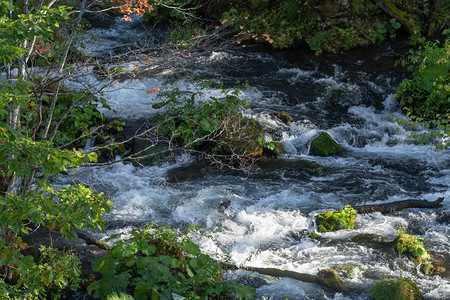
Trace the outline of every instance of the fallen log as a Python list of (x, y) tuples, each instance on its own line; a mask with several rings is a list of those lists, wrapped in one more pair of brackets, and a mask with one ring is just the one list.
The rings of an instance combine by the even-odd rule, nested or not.
[(112, 248), (107, 244), (96, 240), (88, 235), (83, 233), (79, 231), (77, 231), (77, 236), (85, 241), (87, 245), (94, 245), (101, 249), (105, 250), (109, 250)]
[(359, 214), (364, 213), (380, 212), (383, 213), (391, 213), (408, 208), (436, 208), (441, 207), (444, 199), (442, 196), (435, 201), (419, 200), (412, 199), (387, 203), (369, 205), (353, 206), (353, 207)]
[(294, 271), (284, 270), (273, 268), (266, 268), (238, 266), (232, 264), (226, 263), (220, 263), (225, 267), (229, 269), (240, 269), (252, 272), (256, 272), (261, 274), (270, 276), (275, 277), (283, 277), (290, 278), (295, 280), (317, 284), (330, 289), (337, 292), (343, 292), (349, 289), (344, 285), (342, 280), (340, 276), (334, 270), (330, 269), (324, 269), (319, 271), (318, 275), (314, 275), (303, 273), (299, 273)]

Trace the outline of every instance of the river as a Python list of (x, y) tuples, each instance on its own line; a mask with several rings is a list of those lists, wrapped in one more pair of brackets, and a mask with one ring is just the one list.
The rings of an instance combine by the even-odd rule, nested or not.
[[(131, 124), (138, 124), (159, 112), (150, 106), (157, 102), (156, 93), (148, 95), (145, 91), (150, 88), (196, 90), (196, 84), (185, 79), (185, 75), (195, 75), (231, 88), (237, 81), (248, 81), (249, 87), (239, 95), (248, 100), (252, 108), (244, 112), (280, 136), (287, 152), (277, 160), (266, 164), (262, 171), (246, 175), (199, 164), (191, 155), (183, 154), (168, 162), (143, 168), (121, 162), (108, 166), (83, 168), (62, 179), (82, 182), (108, 194), (115, 205), (115, 210), (105, 218), (108, 222), (106, 235), (129, 231), (132, 227), (151, 222), (184, 228), (190, 223), (197, 224), (214, 239), (196, 238), (203, 251), (220, 258), (229, 257), (233, 263), (257, 267), (272, 267), (317, 275), (318, 270), (348, 264), (359, 265), (360, 270), (353, 279), (345, 279), (345, 284), (359, 291), (348, 294), (335, 294), (327, 290), (327, 299), (370, 299), (370, 286), (376, 279), (401, 276), (414, 278), (427, 299), (450, 299), (450, 282), (448, 270), (443, 276), (425, 277), (414, 264), (404, 259), (402, 268), (392, 252), (348, 241), (352, 237), (362, 233), (379, 234), (386, 240), (393, 240), (397, 230), (403, 228), (408, 233), (422, 237), (425, 247), (439, 264), (449, 269), (450, 238), (448, 225), (438, 219), (450, 211), (450, 151), (437, 152), (427, 145), (420, 145), (411, 140), (403, 129), (398, 130), (391, 117), (403, 117), (393, 94), (403, 74), (394, 65), (399, 50), (387, 43), (378, 47), (356, 50), (344, 55), (317, 56), (300, 50), (277, 51), (236, 48), (208, 52), (192, 58), (185, 58), (181, 68), (176, 64), (120, 83), (121, 88), (106, 90), (105, 97), (116, 111), (114, 117), (119, 117)], [(313, 220), (318, 213), (351, 205), (373, 204), (408, 199), (434, 200), (445, 196), (442, 209), (407, 209), (392, 215), (377, 213), (357, 216), (355, 230), (326, 233), (320, 242), (302, 234), (305, 230), (315, 231)], [(151, 33), (140, 28), (138, 22), (124, 24), (116, 20), (109, 26), (91, 29), (91, 33), (104, 39), (91, 55), (100, 57), (127, 46)], [(305, 296), (318, 296), (324, 290), (319, 286), (288, 279), (275, 279), (262, 276), (256, 281), (258, 299), (301, 299)], [(327, 132), (345, 148), (343, 155), (336, 157), (315, 157), (308, 154), (308, 142), (322, 130)], [(325, 174), (308, 174), (300, 166), (306, 162), (312, 161), (325, 166)], [(271, 114), (277, 110), (290, 114), (294, 121), (287, 126)], [(220, 89), (207, 88), (205, 96), (220, 96)], [(246, 282), (248, 274), (242, 271), (235, 274), (237, 281)], [(130, 71), (137, 66), (132, 60), (119, 66)], [(90, 73), (83, 80), (98, 84), (100, 80)]]

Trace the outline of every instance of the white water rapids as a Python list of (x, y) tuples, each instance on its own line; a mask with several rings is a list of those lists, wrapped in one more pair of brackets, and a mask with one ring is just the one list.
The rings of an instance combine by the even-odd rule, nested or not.
[[(106, 192), (114, 203), (116, 209), (106, 217), (109, 225), (106, 234), (128, 231), (131, 227), (152, 222), (183, 228), (192, 223), (200, 225), (214, 239), (197, 239), (203, 251), (221, 258), (229, 256), (234, 263), (258, 267), (272, 267), (317, 275), (318, 270), (346, 264), (359, 265), (361, 270), (354, 279), (345, 279), (345, 284), (358, 288), (362, 293), (346, 295), (327, 293), (326, 299), (370, 299), (369, 287), (377, 278), (413, 276), (427, 299), (450, 299), (450, 281), (448, 276), (426, 277), (408, 260), (402, 271), (392, 253), (347, 241), (350, 237), (363, 233), (379, 234), (391, 241), (398, 229), (405, 228), (406, 232), (424, 238), (424, 246), (440, 264), (448, 267), (450, 247), (449, 225), (437, 221), (450, 208), (450, 151), (437, 152), (427, 145), (417, 145), (402, 128), (399, 132), (390, 117), (402, 117), (393, 94), (396, 83), (388, 71), (371, 71), (371, 67), (387, 57), (392, 49), (381, 48), (382, 55), (355, 58), (349, 55), (342, 60), (314, 59), (292, 59), (283, 55), (234, 50), (205, 54), (200, 61), (188, 62), (189, 72), (229, 86), (238, 80), (248, 80), (250, 87), (241, 93), (253, 107), (246, 114), (254, 118), (268, 129), (281, 135), (287, 152), (281, 157), (283, 164), (250, 176), (243, 176), (197, 165), (192, 157), (183, 154), (174, 162), (142, 168), (120, 162), (109, 166), (79, 169), (61, 181), (76, 180)], [(196, 90), (196, 85), (177, 77), (177, 70), (167, 70), (145, 78), (131, 79), (121, 83), (122, 88), (111, 89), (104, 95), (117, 112), (115, 116), (130, 122), (152, 117), (158, 112), (150, 107), (157, 101), (156, 94), (147, 95), (146, 90), (155, 87), (169, 89), (175, 86), (183, 90)], [(320, 212), (342, 208), (346, 204), (357, 205), (388, 202), (413, 198), (433, 201), (440, 197), (445, 197), (442, 209), (408, 209), (389, 216), (376, 213), (357, 216), (355, 230), (329, 233), (322, 235), (334, 242), (322, 243), (301, 234), (305, 229), (314, 231), (313, 216)], [(269, 279), (257, 289), (259, 299), (303, 299), (304, 295), (315, 296), (324, 289), (318, 286), (289, 279)], [(326, 131), (346, 149), (341, 157), (313, 157), (308, 154), (308, 141), (322, 131)], [(126, 31), (127, 24), (117, 23), (111, 28), (93, 29), (92, 33), (106, 39), (92, 54), (103, 55), (123, 43), (123, 33), (140, 37), (141, 31)], [(298, 161), (316, 161), (325, 167), (325, 175), (313, 176), (295, 167)], [(272, 115), (275, 110), (289, 113), (295, 120), (286, 126)], [(205, 97), (220, 95), (220, 89), (209, 88)], [(82, 79), (96, 85), (100, 81), (92, 74)], [(120, 67), (133, 69), (133, 62)], [(245, 277), (241, 270), (236, 278)]]

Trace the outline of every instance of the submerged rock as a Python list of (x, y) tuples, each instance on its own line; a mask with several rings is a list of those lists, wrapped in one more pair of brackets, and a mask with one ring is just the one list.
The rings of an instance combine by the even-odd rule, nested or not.
[(381, 235), (368, 233), (366, 234), (361, 234), (354, 236), (350, 238), (350, 241), (353, 242), (361, 244), (379, 244), (383, 243), (383, 238)]
[(358, 273), (362, 272), (363, 270), (363, 268), (361, 266), (352, 264), (347, 264), (345, 265), (339, 265), (334, 267), (338, 272), (342, 274), (343, 277), (350, 279), (352, 279), (356, 277)]
[(309, 153), (312, 155), (317, 156), (322, 156), (324, 157), (336, 155), (341, 153), (343, 149), (342, 148), (337, 142), (333, 140), (329, 134), (325, 132), (322, 132), (310, 142), (310, 149)]
[(292, 122), (293, 118), (288, 114), (278, 111), (276, 112), (274, 112), (273, 115), (277, 117), (279, 119), (286, 124), (290, 124)]
[(422, 272), (426, 275), (428, 276), (439, 275), (443, 274), (446, 270), (444, 267), (436, 266), (430, 263), (425, 263), (423, 264), (422, 265)]
[(406, 279), (389, 279), (391, 280), (384, 279), (373, 285), (371, 289), (371, 293), (375, 300), (419, 300), (423, 299), (423, 295), (415, 283), (410, 280)]
[(329, 269), (323, 269), (319, 271), (318, 276), (322, 278), (327, 281), (328, 285), (328, 286), (332, 287), (336, 290), (342, 291), (346, 290), (346, 288), (343, 283), (342, 279), (335, 270)]
[(317, 226), (319, 232), (327, 232), (340, 230), (345, 229), (353, 229), (355, 225), (354, 220), (356, 216), (356, 212), (351, 206), (347, 205), (342, 209), (335, 211), (331, 211), (317, 215), (316, 220)]

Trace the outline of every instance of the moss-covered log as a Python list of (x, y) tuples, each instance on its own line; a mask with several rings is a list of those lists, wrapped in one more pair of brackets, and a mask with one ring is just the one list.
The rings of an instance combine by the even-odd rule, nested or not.
[(417, 200), (413, 199), (393, 202), (387, 203), (368, 205), (356, 206), (352, 206), (358, 213), (370, 213), (374, 212), (389, 213), (393, 213), (393, 212), (408, 208), (437, 208), (442, 206), (441, 202), (445, 199), (441, 197), (436, 200), (437, 201)]
[(77, 234), (79, 238), (83, 239), (86, 243), (88, 245), (94, 245), (101, 249), (106, 250), (110, 250), (111, 247), (107, 244), (99, 241), (79, 231), (77, 231)]
[(241, 269), (266, 275), (274, 277), (283, 277), (290, 278), (295, 280), (317, 284), (330, 289), (337, 292), (343, 292), (349, 289), (344, 285), (340, 276), (334, 270), (328, 269), (324, 269), (319, 271), (318, 275), (314, 275), (296, 272), (294, 271), (284, 270), (273, 268), (244, 267), (238, 267), (234, 265), (230, 264), (224, 264), (227, 268), (232, 269)]
[(407, 29), (410, 34), (418, 34), (417, 30), (420, 30), (420, 23), (411, 18), (408, 14), (398, 8), (389, 0), (377, 0), (374, 2), (379, 3), (385, 13), (394, 18), (402, 25)]

